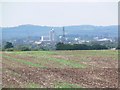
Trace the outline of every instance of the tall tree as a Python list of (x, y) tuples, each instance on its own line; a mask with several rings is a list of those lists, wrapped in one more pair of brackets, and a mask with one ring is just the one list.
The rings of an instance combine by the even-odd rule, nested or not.
[(10, 42), (6, 42), (5, 47), (4, 45), (4, 49), (13, 48), (14, 47), (12, 43)]

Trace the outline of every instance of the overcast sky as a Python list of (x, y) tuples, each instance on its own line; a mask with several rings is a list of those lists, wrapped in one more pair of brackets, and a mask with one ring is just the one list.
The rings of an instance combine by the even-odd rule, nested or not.
[(117, 2), (25, 2), (5, 2), (3, 3), (2, 4), (2, 14), (0, 14), (2, 18), (2, 23), (0, 23), (0, 26), (15, 26), (25, 24), (43, 25), (48, 26), (57, 26), (74, 25), (95, 25), (104, 25), (102, 26), (111, 25), (117, 25), (118, 21), (118, 9)]

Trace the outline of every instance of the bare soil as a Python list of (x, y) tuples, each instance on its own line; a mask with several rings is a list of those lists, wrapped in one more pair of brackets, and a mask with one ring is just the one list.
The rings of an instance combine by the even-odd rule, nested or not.
[[(82, 88), (118, 88), (118, 70), (117, 66), (118, 66), (117, 60), (113, 60), (115, 59), (111, 56), (112, 57), (101, 57), (97, 56), (91, 57), (88, 56), (88, 61), (80, 61), (80, 63), (83, 63), (89, 66), (86, 68), (61, 68), (55, 67), (57, 68), (51, 68), (52, 66), (48, 64), (49, 67), (46, 68), (42, 67), (44, 68), (33, 67), (25, 65), (25, 64), (10, 60), (4, 57), (3, 56), (2, 67), (2, 84), (3, 88), (27, 88), (31, 87), (29, 85), (34, 83), (35, 84), (39, 86), (39, 88), (52, 88), (56, 87), (56, 83), (67, 83), (79, 86)], [(9, 57), (17, 58), (28, 61), (33, 62), (31, 61), (35, 58), (31, 57), (32, 58), (26, 56), (26, 57), (19, 56), (15, 55), (7, 54), (4, 53), (4, 55), (11, 56)], [(66, 56), (65, 57), (60, 55), (61, 56), (55, 55), (52, 57), (63, 59), (70, 60), (74, 59), (79, 61), (79, 59), (75, 59), (80, 57), (72, 57)], [(34, 61), (33, 61), (34, 63), (36, 62)], [(52, 65), (55, 66), (57, 65)], [(74, 88), (76, 87), (71, 87)]]

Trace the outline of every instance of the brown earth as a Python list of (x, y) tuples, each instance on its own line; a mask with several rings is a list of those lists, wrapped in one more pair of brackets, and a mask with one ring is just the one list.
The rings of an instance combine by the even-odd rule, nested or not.
[[(29, 88), (29, 84), (33, 83), (39, 85), (39, 87), (44, 88), (54, 88), (56, 83), (60, 83), (64, 82), (80, 86), (80, 87), (91, 88), (117, 88), (118, 86), (118, 75), (117, 60), (112, 60), (112, 56), (111, 58), (107, 57), (108, 58), (99, 57), (95, 56), (97, 57), (88, 57), (89, 59), (89, 61), (85, 62), (80, 62), (90, 66), (96, 65), (94, 66), (98, 68), (88, 68), (90, 67), (85, 68), (81, 69), (83, 68), (42, 68), (32, 67), (25, 65), (22, 63), (16, 62), (3, 57), (2, 68), (2, 83), (3, 87), (8, 88), (12, 87), (15, 88)], [(32, 61), (33, 57), (24, 57), (16, 56), (8, 54), (4, 54), (15, 58), (23, 59), (22, 60)], [(54, 57), (58, 58), (62, 59), (60, 58), (66, 59), (67, 57), (58, 56), (54, 56)], [(100, 68), (100, 67), (104, 67), (105, 68)], [(33, 62), (35, 62), (34, 60)], [(50, 65), (49, 67), (51, 67)], [(69, 58), (68, 59), (69, 61)]]
[[(42, 87), (54, 87), (54, 83), (58, 82), (59, 80), (59, 83), (64, 81), (72, 84), (76, 84), (83, 87), (94, 88), (117, 88), (118, 86), (118, 70), (114, 68), (110, 68), (92, 69), (78, 69), (68, 68), (66, 69), (50, 68), (43, 69), (39, 68), (34, 68), (31, 67), (27, 68), (18, 68), (14, 69), (8, 68), (7, 69), (8, 72), (4, 72), (3, 75), (3, 87), (9, 87), (9, 85), (16, 85), (13, 87), (23, 87), (22, 84), (31, 83), (33, 82), (38, 84)], [(12, 72), (16, 73), (15, 77), (14, 74), (12, 77)]]

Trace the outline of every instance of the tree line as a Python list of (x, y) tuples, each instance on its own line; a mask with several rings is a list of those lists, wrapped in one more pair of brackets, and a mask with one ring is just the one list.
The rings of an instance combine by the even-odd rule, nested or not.
[[(109, 47), (105, 45), (97, 44), (97, 43), (86, 45), (88, 44), (65, 44), (60, 42), (58, 43), (57, 43), (54, 50), (102, 50), (109, 49)], [(7, 43), (3, 46), (2, 51), (32, 51), (47, 50), (51, 50), (53, 49), (49, 49), (45, 47), (39, 47), (39, 46), (34, 48), (27, 45), (19, 46), (15, 47), (11, 42), (5, 42)], [(120, 49), (120, 48), (119, 44), (117, 48), (116, 46), (116, 49)]]
[(97, 50), (108, 49), (108, 47), (104, 45), (96, 44), (91, 45), (83, 44), (72, 44), (74, 45), (69, 44), (59, 43), (56, 45), (56, 50)]

